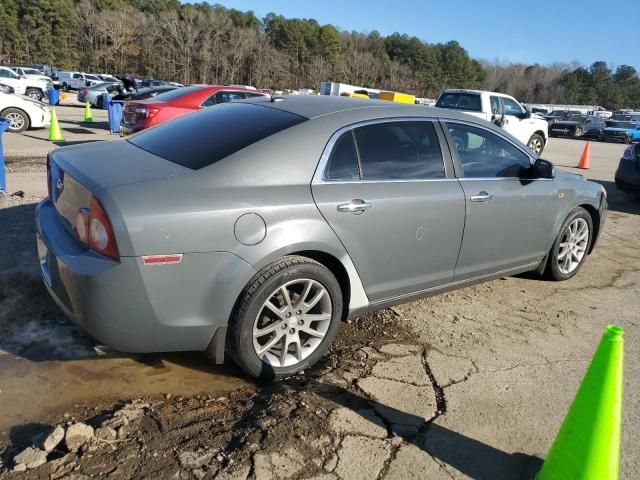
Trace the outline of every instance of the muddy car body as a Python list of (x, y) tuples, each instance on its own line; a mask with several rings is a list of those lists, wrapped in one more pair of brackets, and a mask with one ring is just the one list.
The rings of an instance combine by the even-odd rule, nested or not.
[(331, 97), (291, 97), (231, 103), (196, 112), (124, 140), (56, 149), (50, 156), (50, 195), (37, 206), (36, 219), (42, 275), (53, 297), (70, 317), (104, 344), (126, 352), (202, 350), (219, 362), (225, 350), (252, 376), (284, 377), (314, 364), (329, 346), (339, 321), (371, 310), (501, 276), (537, 269), (560, 281), (574, 276), (592, 249), (606, 214), (605, 190), (579, 176), (555, 171), (551, 163), (540, 159), (503, 130), (481, 120), (453, 111)]

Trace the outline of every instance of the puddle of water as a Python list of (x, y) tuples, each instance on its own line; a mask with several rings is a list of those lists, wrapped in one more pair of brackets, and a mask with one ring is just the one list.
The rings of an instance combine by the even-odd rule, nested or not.
[(49, 424), (60, 420), (64, 413), (77, 410), (76, 405), (101, 408), (120, 400), (124, 401), (143, 396), (158, 396), (166, 394), (189, 396), (204, 393), (216, 396), (223, 396), (248, 382), (233, 364), (221, 366), (211, 364), (201, 353), (190, 353), (146, 355), (135, 357), (101, 357), (76, 360), (35, 362), (11, 356), (0, 356), (0, 433), (5, 440), (8, 430), (15, 426), (38, 422)]

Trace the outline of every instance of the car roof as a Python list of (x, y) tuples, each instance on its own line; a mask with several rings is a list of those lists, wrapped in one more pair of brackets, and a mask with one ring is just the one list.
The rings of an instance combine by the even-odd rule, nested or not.
[(408, 116), (444, 117), (465, 120), (469, 119), (468, 115), (450, 110), (381, 100), (362, 99), (349, 97), (321, 95), (319, 96), (291, 95), (280, 97), (267, 97), (263, 98), (257, 97), (253, 99), (245, 100), (243, 102), (258, 104), (285, 111), (311, 119), (356, 110), (364, 117), (368, 116), (372, 118)]

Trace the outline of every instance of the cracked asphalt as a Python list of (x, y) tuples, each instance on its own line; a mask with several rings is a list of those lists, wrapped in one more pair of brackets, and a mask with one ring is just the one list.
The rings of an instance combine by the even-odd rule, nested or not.
[[(301, 375), (270, 385), (250, 384), (232, 367), (205, 367), (198, 361), (160, 357), (151, 359), (105, 358), (90, 361), (38, 356), (56, 349), (51, 338), (63, 338), (57, 349), (86, 351), (87, 339), (69, 327), (50, 304), (42, 288), (28, 278), (32, 259), (29, 249), (33, 203), (41, 186), (26, 182), (26, 198), (0, 200), (0, 223), (9, 234), (0, 246), (0, 271), (4, 289), (0, 289), (0, 358), (0, 412), (15, 412), (15, 403), (24, 403), (18, 415), (5, 413), (0, 434), (0, 478), (141, 478), (156, 477), (276, 480), (293, 479), (529, 479), (550, 447), (607, 323), (625, 328), (625, 356), (623, 428), (620, 479), (635, 479), (640, 468), (640, 402), (638, 324), (640, 317), (640, 201), (623, 196), (611, 183), (622, 145), (592, 144), (592, 169), (583, 173), (607, 187), (611, 210), (598, 246), (574, 280), (558, 283), (544, 282), (530, 274), (506, 278), (376, 312), (342, 325), (336, 343), (320, 364)], [(13, 472), (15, 456), (31, 444), (33, 435), (59, 425), (66, 427), (81, 420), (94, 427), (117, 428), (117, 439), (94, 438), (72, 453), (63, 442), (47, 455), (46, 463), (23, 472)], [(64, 394), (75, 387), (79, 370), (86, 385), (112, 384), (112, 390), (72, 397), (49, 411), (35, 409), (27, 392), (50, 376), (58, 382), (38, 392)], [(578, 156), (585, 142), (554, 139), (544, 157), (566, 164)], [(31, 331), (58, 332), (58, 337), (43, 335), (7, 342), (26, 321)], [(41, 164), (29, 163), (24, 169), (42, 181)], [(116, 361), (129, 363), (116, 366), (128, 382), (107, 373)], [(123, 408), (140, 412), (125, 424), (121, 422)], [(18, 161), (12, 164), (10, 175), (23, 172)], [(20, 364), (23, 378), (7, 367)]]

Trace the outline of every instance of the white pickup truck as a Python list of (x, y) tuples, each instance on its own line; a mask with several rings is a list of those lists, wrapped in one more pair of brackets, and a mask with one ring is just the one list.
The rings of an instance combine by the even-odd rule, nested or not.
[(537, 154), (541, 154), (548, 140), (548, 122), (537, 115), (533, 114), (522, 106), (519, 102), (512, 97), (501, 93), (477, 90), (459, 89), (448, 89), (443, 92), (436, 101), (435, 107), (459, 110), (494, 123), (500, 126)]
[(50, 79), (36, 78), (19, 75), (10, 68), (6, 67), (0, 66), (0, 83), (13, 87), (16, 94), (26, 95), (34, 100), (41, 101), (47, 95), (46, 90), (53, 88), (53, 84)]

